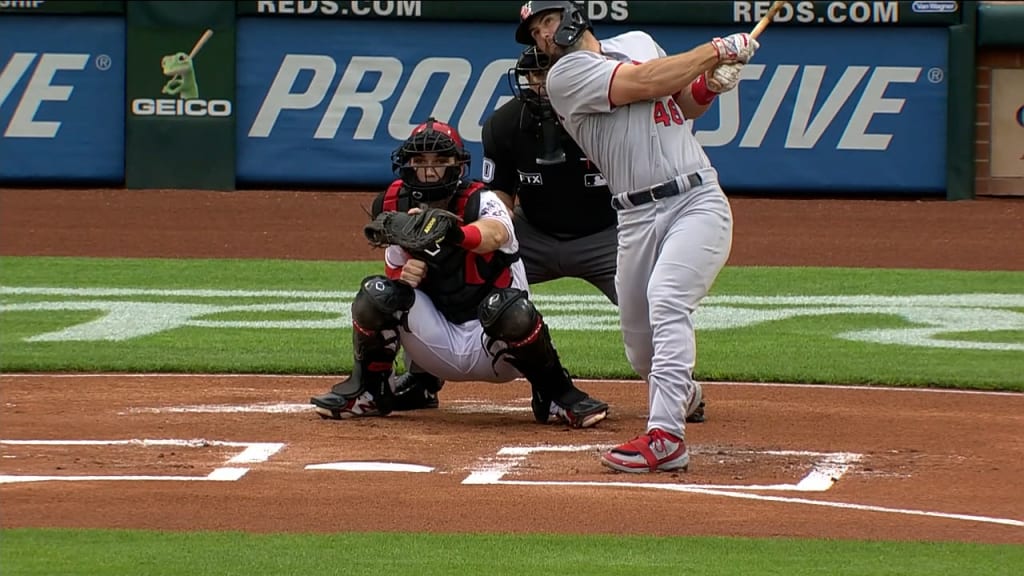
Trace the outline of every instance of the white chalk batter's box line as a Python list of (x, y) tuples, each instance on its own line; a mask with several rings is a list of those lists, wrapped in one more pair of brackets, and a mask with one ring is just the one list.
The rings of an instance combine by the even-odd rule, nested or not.
[(733, 454), (753, 454), (784, 457), (789, 456), (812, 457), (815, 461), (810, 472), (794, 484), (760, 485), (727, 485), (650, 482), (511, 480), (504, 478), (532, 454), (543, 452), (573, 452), (606, 450), (613, 446), (591, 445), (564, 445), (560, 446), (515, 446), (501, 448), (495, 457), (484, 458), (461, 484), (468, 485), (556, 486), (575, 487), (650, 489), (790, 504), (797, 504), (893, 514), (930, 517), (1024, 527), (1024, 520), (924, 510), (903, 509), (852, 503), (753, 493), (767, 491), (826, 492), (864, 455), (844, 452), (832, 453), (801, 451), (738, 451)]
[[(509, 480), (504, 478), (527, 460), (531, 454), (546, 452), (577, 452), (606, 450), (614, 446), (590, 445), (564, 445), (560, 446), (524, 446), (504, 447), (498, 451), (496, 457), (486, 458), (470, 474), (462, 484), (557, 485), (591, 485), (648, 488), (688, 492), (707, 489), (728, 490), (819, 492), (827, 491), (857, 462), (861, 461), (863, 455), (858, 453), (838, 452), (833, 453), (808, 451), (778, 450), (744, 450), (730, 451), (730, 455), (751, 455), (811, 458), (814, 462), (811, 469), (800, 481), (790, 484), (754, 485), (737, 485), (621, 482), (556, 482), (525, 480)], [(698, 449), (690, 448), (691, 454), (701, 453)]]
[[(875, 512), (932, 517), (1024, 527), (1023, 520), (921, 510), (900, 509), (852, 503), (834, 502), (752, 493), (758, 491), (825, 492), (863, 455), (853, 453), (826, 453), (799, 451), (740, 451), (735, 453), (787, 456), (813, 456), (818, 458), (811, 471), (795, 484), (765, 485), (705, 485), (676, 483), (514, 480), (504, 478), (530, 455), (539, 452), (575, 452), (606, 449), (612, 446), (590, 445), (571, 445), (567, 446), (507, 447), (500, 449), (495, 457), (484, 458), (461, 484), (466, 485), (512, 485), (609, 487), (651, 489), (792, 504), (800, 504)], [(171, 439), (134, 439), (130, 440), (0, 440), (0, 445), (71, 446), (137, 446), (141, 447), (170, 446), (193, 448), (216, 446), (236, 447), (242, 450), (205, 476), (119, 475), (44, 476), (40, 475), (0, 475), (0, 484), (48, 481), (100, 481), (117, 480), (140, 481), (236, 481), (244, 477), (250, 468), (237, 465), (265, 462), (284, 447), (285, 443), (231, 442), (200, 439), (193, 440)]]
[(200, 439), (194, 440), (172, 439), (133, 439), (131, 440), (0, 440), (0, 445), (43, 446), (134, 446), (143, 447), (172, 446), (186, 448), (221, 447), (232, 447), (243, 448), (240, 452), (226, 461), (222, 467), (216, 468), (205, 476), (135, 475), (0, 475), (0, 484), (48, 481), (106, 481), (110, 480), (145, 481), (238, 481), (251, 469), (240, 465), (265, 462), (284, 447), (285, 443), (268, 443), (232, 442)]

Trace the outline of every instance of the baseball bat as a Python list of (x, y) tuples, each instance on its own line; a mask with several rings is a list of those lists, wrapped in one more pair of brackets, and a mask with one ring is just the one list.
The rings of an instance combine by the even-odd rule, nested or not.
[(213, 35), (212, 29), (207, 29), (203, 34), (198, 40), (194, 46), (189, 54), (190, 59), (195, 57), (196, 55)]
[(755, 39), (760, 35), (776, 15), (787, 2), (784, 0), (776, 0), (769, 9), (767, 13), (761, 18), (750, 34), (751, 37)]

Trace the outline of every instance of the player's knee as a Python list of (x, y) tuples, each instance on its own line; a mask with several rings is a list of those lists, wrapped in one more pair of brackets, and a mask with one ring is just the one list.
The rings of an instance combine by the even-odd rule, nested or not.
[(353, 321), (360, 326), (368, 330), (381, 330), (396, 327), (400, 322), (400, 315), (411, 308), (415, 300), (415, 291), (406, 284), (389, 279), (383, 276), (371, 276), (364, 279), (358, 292), (352, 304), (351, 312)]
[(539, 329), (541, 322), (541, 316), (529, 299), (527, 292), (513, 288), (505, 288), (495, 290), (481, 302), (478, 311), (481, 324), (486, 335), (493, 339), (509, 343), (514, 343), (526, 340)]

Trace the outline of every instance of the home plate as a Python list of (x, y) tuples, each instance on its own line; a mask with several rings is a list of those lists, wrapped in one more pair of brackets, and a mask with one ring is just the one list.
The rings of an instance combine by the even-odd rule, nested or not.
[(432, 472), (435, 468), (427, 466), (412, 464), (385, 462), (349, 461), (351, 462), (340, 462), (317, 464), (312, 464), (305, 466), (305, 470), (327, 470), (361, 472), (410, 472), (419, 473)]

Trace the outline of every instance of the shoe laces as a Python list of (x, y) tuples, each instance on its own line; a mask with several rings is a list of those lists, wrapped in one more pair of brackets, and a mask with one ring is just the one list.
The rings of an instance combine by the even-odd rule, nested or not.
[(664, 450), (666, 442), (682, 443), (682, 439), (674, 435), (659, 429), (654, 429), (644, 435), (648, 438), (648, 444), (653, 444), (657, 442), (662, 450)]

